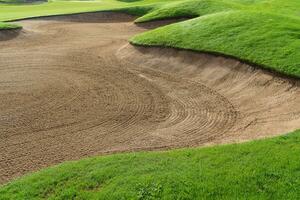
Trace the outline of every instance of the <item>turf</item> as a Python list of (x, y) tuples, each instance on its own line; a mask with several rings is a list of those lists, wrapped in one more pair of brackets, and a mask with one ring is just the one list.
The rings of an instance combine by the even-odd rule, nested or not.
[(203, 148), (175, 150), (163, 152), (157, 152), (122, 154), (85, 159), (80, 161), (70, 162), (35, 173), (22, 178), (0, 188), (0, 199), (89, 199), (128, 199), (300, 199), (300, 164), (299, 160), (300, 150), (300, 130), (296, 132), (280, 137), (245, 143)]
[(210, 52), (234, 57), (284, 74), (300, 78), (300, 20), (285, 16), (275, 15), (267, 13), (238, 11), (222, 12), (171, 25), (141, 34), (135, 37), (130, 41), (134, 44), (174, 47), (199, 51), (204, 52)]
[(163, 19), (174, 18), (189, 18), (201, 16), (209, 14), (241, 8), (241, 5), (233, 3), (228, 3), (228, 1), (206, 0), (185, 0), (183, 1), (176, 1), (172, 3), (164, 4), (151, 11), (137, 19), (136, 22), (144, 22)]
[(215, 0), (192, 0), (165, 5), (143, 16), (135, 21), (142, 22), (166, 18), (191, 17), (199, 16), (197, 18), (157, 29), (137, 36), (131, 39), (132, 44), (152, 46), (163, 46), (207, 52), (224, 55), (237, 58), (286, 75), (300, 78), (300, 19), (299, 15), (300, 7), (300, 1), (296, 0), (267, 0), (263, 1)]
[(130, 2), (114, 0), (106, 0), (84, 1), (59, 1), (50, 1), (46, 3), (34, 4), (27, 4), (19, 3), (11, 4), (13, 3), (7, 4), (0, 4), (0, 21), (8, 21), (21, 19), (34, 17), (45, 16), (57, 15), (64, 14), (69, 14), (98, 11), (113, 10), (124, 9), (134, 7), (140, 7), (141, 9), (145, 9), (144, 7), (154, 6), (155, 5), (165, 3), (172, 1), (173, 0), (145, 0)]
[(21, 26), (14, 24), (12, 24), (0, 22), (0, 30), (6, 30), (13, 29), (17, 29), (21, 28)]

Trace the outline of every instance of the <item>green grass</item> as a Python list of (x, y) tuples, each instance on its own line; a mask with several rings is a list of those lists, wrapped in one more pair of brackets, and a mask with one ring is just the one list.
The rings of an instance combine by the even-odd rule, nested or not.
[(37, 4), (47, 2), (47, 0), (0, 0), (0, 3), (13, 4)]
[(143, 16), (135, 21), (142, 22), (167, 18), (190, 17), (200, 16), (197, 18), (157, 29), (137, 36), (131, 39), (132, 44), (151, 46), (164, 46), (221, 54), (228, 56), (237, 58), (286, 75), (300, 78), (300, 1), (296, 0), (261, 0), (253, 1), (231, 0), (189, 0), (165, 5)]
[(234, 9), (240, 8), (241, 6), (242, 5), (232, 3), (228, 3), (228, 1), (205, 0), (183, 0), (185, 1), (181, 1), (165, 4), (158, 7), (152, 11), (141, 17), (136, 20), (136, 22), (144, 22), (163, 19), (174, 18), (185, 18), (196, 17), (205, 15), (218, 12), (227, 11)]
[(280, 137), (245, 143), (203, 148), (175, 150), (163, 152), (147, 152), (113, 155), (86, 159), (74, 162), (68, 162), (24, 177), (0, 188), (0, 200), (13, 199), (103, 199), (193, 199), (300, 199), (300, 164), (299, 160), (300, 150), (300, 130), (296, 132)]
[(259, 65), (272, 70), (291, 76), (300, 77), (300, 20), (282, 15), (274, 15), (269, 13), (245, 11), (233, 11), (229, 12), (222, 12), (201, 17), (191, 20), (171, 25), (141, 34), (135, 37), (130, 41), (134, 44), (174, 47), (205, 52), (210, 52), (230, 56)]
[(21, 26), (14, 24), (12, 24), (0, 22), (0, 30), (6, 30), (13, 29), (17, 29), (21, 28)]
[(64, 14), (69, 14), (87, 12), (100, 11), (111, 10), (115, 10), (133, 7), (140, 7), (141, 9), (145, 9), (141, 7), (155, 6), (154, 5), (158, 4), (158, 5), (172, 1), (173, 0), (145, 0), (130, 2), (114, 0), (106, 0), (84, 1), (60, 1), (50, 1), (46, 3), (36, 4), (22, 4), (18, 3), (14, 4), (0, 4), (0, 21), (8, 21), (21, 19), (34, 17), (45, 16), (57, 15)]
[(143, 22), (161, 19), (169, 18), (192, 17), (198, 17), (210, 14), (221, 12), (237, 10), (248, 11), (250, 10), (260, 12), (268, 12), (273, 14), (277, 14), (293, 16), (299, 18), (300, 2), (296, 0), (183, 0), (179, 1), (176, 1), (172, 3), (163, 4), (158, 7), (145, 15), (136, 20), (139, 22)]

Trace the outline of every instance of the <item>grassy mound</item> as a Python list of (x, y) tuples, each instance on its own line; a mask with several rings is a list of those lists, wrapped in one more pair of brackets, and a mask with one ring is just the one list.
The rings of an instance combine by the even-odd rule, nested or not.
[(290, 17), (283, 15), (274, 15), (269, 13), (246, 11), (232, 11), (228, 12), (221, 12), (204, 16), (191, 20), (163, 27), (134, 37), (131, 41), (134, 44), (145, 45), (164, 46), (208, 52), (218, 53), (238, 58), (249, 62), (254, 63), (275, 71), (292, 76), (300, 77), (300, 19)]
[(299, 78), (300, 76), (300, 20), (299, 13), (300, 1), (294, 0), (282, 1), (284, 0), (263, 0), (253, 1), (231, 0), (186, 0), (170, 4), (166, 4), (137, 19), (136, 22), (142, 22), (167, 18), (190, 17), (200, 16), (195, 19), (175, 24), (144, 33), (131, 39), (132, 44), (151, 46), (163, 46), (180, 48), (226, 55), (246, 61), (283, 74)]
[(275, 14), (288, 15), (300, 18), (299, 17), (299, 10), (300, 2), (296, 0), (180, 0), (162, 4), (156, 7), (156, 9), (137, 19), (137, 22), (143, 22), (161, 19), (169, 18), (192, 17), (197, 17), (205, 15), (210, 14), (227, 11), (236, 10), (244, 10), (262, 12), (267, 12)]
[(0, 22), (0, 30), (4, 30), (15, 29), (21, 28), (21, 26), (14, 24), (12, 24)]
[(188, 1), (181, 1), (167, 4), (163, 5), (141, 17), (136, 20), (136, 22), (144, 22), (163, 19), (174, 18), (194, 17), (201, 16), (213, 13), (224, 11), (226, 11), (239, 8), (239, 4), (229, 3), (225, 1), (207, 0), (190, 0)]
[(17, 199), (123, 199), (229, 199), (235, 198), (260, 199), (297, 199), (300, 195), (300, 164), (299, 160), (300, 150), (300, 130), (288, 135), (270, 139), (239, 144), (193, 149), (176, 150), (163, 152), (121, 154), (87, 159), (74, 162), (70, 162), (29, 175), (0, 188), (0, 200)]

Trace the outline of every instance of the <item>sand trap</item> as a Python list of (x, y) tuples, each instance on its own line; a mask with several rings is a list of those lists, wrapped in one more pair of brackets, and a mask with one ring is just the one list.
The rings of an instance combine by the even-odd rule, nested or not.
[[(224, 136), (212, 141), (213, 143), (236, 142), (272, 136), (295, 130), (300, 127), (300, 81), (281, 77), (272, 73), (253, 67), (233, 59), (223, 57), (180, 50), (156, 48), (135, 47), (130, 45), (127, 45), (118, 51), (118, 57), (122, 60), (131, 64), (144, 73), (151, 73), (152, 70), (167, 74), (183, 80), (182, 82), (189, 82), (204, 85), (227, 100), (233, 109), (235, 114), (235, 123), (229, 131)], [(213, 111), (218, 110), (221, 105), (217, 104)], [(202, 126), (198, 131), (203, 132)], [(228, 118), (228, 116), (223, 116), (220, 118)], [(195, 95), (195, 90), (191, 92)]]
[(231, 59), (170, 49), (132, 47), (127, 41), (131, 36), (150, 28), (146, 26), (137, 26), (132, 23), (134, 19), (128, 15), (108, 13), (95, 13), (21, 21), (25, 29), (19, 37), (1, 42), (0, 57), (0, 183), (4, 183), (23, 174), (68, 160), (73, 160), (89, 156), (115, 152), (174, 148), (185, 146), (194, 146), (247, 140), (280, 134), (299, 128), (300, 120), (300, 92), (299, 81), (281, 78)]

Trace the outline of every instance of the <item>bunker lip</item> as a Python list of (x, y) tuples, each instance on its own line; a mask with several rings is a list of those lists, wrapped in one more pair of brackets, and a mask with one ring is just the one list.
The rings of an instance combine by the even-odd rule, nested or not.
[(18, 36), (22, 33), (22, 28), (20, 27), (16, 28), (10, 29), (0, 29), (0, 41), (3, 41), (12, 39)]
[(129, 38), (148, 29), (134, 24), (134, 17), (118, 13), (99, 12), (72, 16), (34, 19), (21, 21), (25, 34), (19, 37), (1, 42), (0, 58), (0, 92), (2, 97), (0, 103), (0, 183), (5, 183), (26, 173), (69, 160), (75, 160), (85, 157), (116, 152), (163, 149), (224, 143), (268, 137), (291, 131), (298, 128), (300, 123), (300, 102), (296, 100), (300, 93), (299, 81), (275, 76), (267, 72), (232, 59), (211, 55), (171, 49), (135, 47), (127, 43)]

